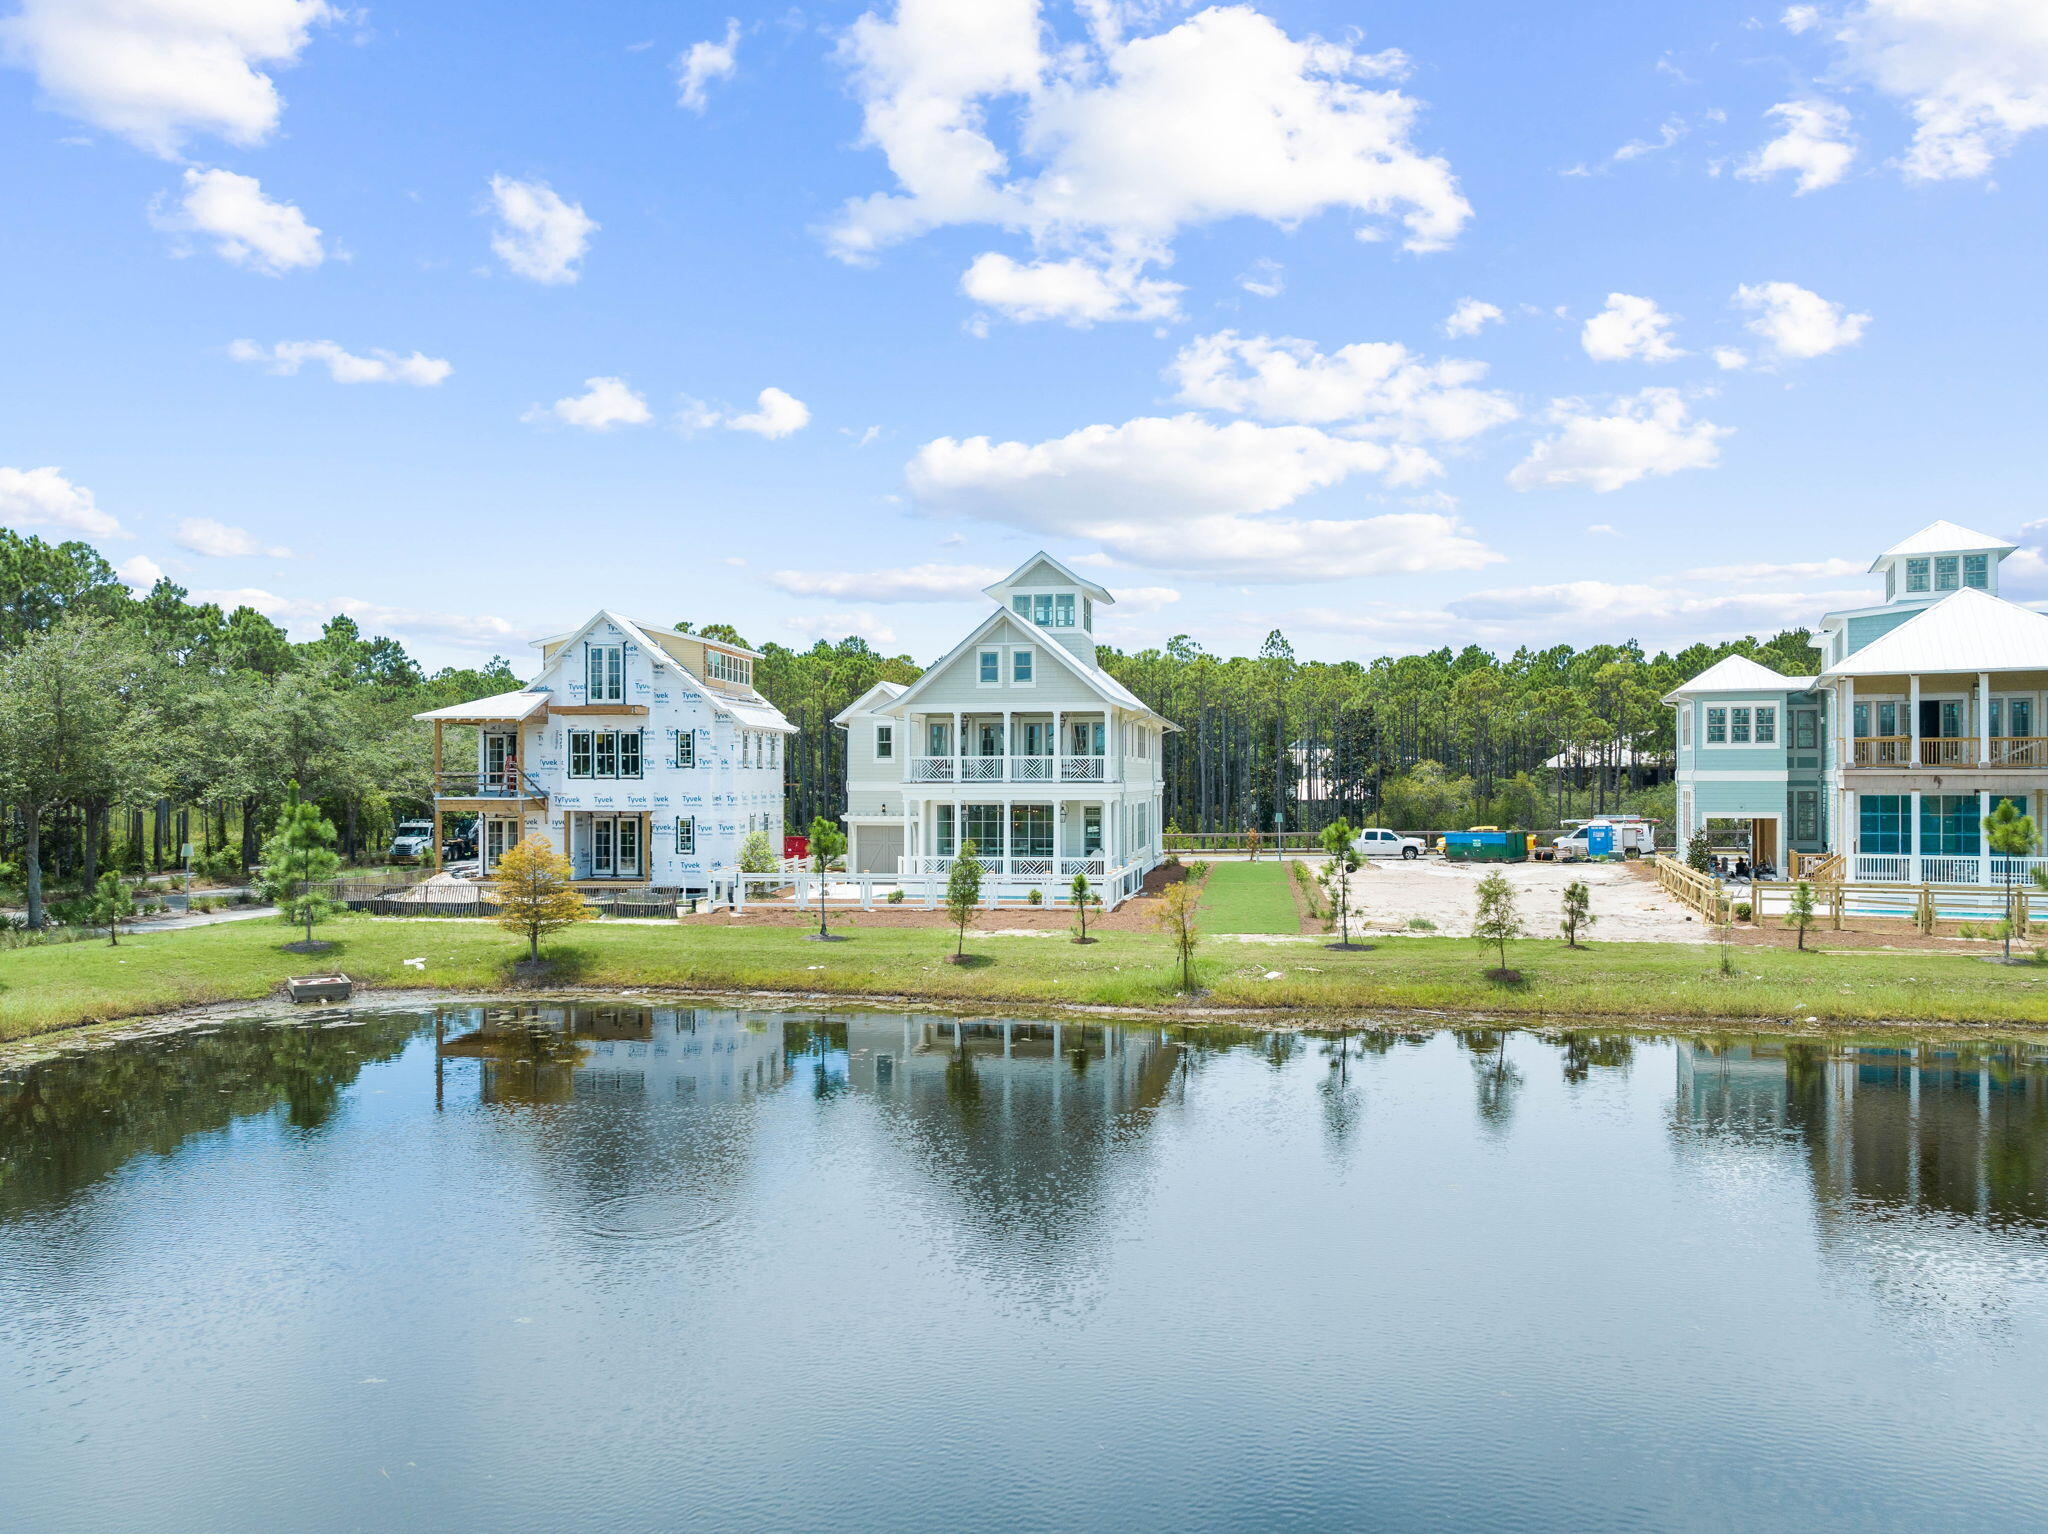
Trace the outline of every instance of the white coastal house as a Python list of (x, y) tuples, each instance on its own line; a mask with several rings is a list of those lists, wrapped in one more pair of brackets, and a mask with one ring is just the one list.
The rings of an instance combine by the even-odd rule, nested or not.
[(1176, 728), (1099, 667), (1094, 637), (1095, 614), (1115, 598), (1042, 552), (984, 591), (993, 607), (969, 634), (911, 685), (879, 683), (833, 719), (847, 733), (847, 868), (852, 874), (942, 877), (962, 844), (972, 840), (997, 898), (1060, 897), (1081, 873), (1111, 906), (1135, 892), (1162, 858), (1164, 734)]
[[(752, 686), (756, 651), (628, 619), (605, 610), (571, 633), (535, 642), (542, 664), (536, 680), (516, 691), (415, 715), (434, 726), (435, 849), (442, 847), (442, 824), (451, 815), (476, 816), (480, 876), (487, 879), (499, 857), (526, 835), (543, 835), (569, 858), (578, 881), (597, 886), (638, 886), (708, 896), (729, 887), (744, 839), (759, 830), (781, 855), (785, 741), (795, 730)], [(451, 724), (475, 729), (473, 761), (450, 763), (443, 734)]]
[(1997, 883), (2011, 870), (1986, 844), (1980, 825), (2000, 800), (2010, 799), (2042, 824), (2048, 781), (2048, 616), (1998, 595), (2000, 567), (2016, 545), (1940, 520), (1877, 556), (1870, 569), (1884, 578), (1883, 600), (1822, 615), (1814, 633), (1822, 664), (1814, 676), (1786, 676), (1744, 657), (1727, 657), (1665, 698), (1676, 711), (1678, 832), (1681, 848), (1716, 821), (1745, 823), (1755, 858), (1785, 876), (1812, 857), (1840, 855), (1848, 878), (1882, 882)]

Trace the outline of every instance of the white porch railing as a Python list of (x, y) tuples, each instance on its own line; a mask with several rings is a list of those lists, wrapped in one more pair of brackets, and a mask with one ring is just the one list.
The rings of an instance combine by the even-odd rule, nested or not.
[(2030, 883), (2034, 869), (2048, 867), (2048, 857), (2012, 858), (1930, 854), (1916, 858), (1910, 854), (1857, 854), (1853, 859), (1853, 878), (1860, 881), (1911, 884), (1929, 883), (2002, 885), (2007, 882)]
[[(1093, 878), (1107, 875), (1107, 863), (1103, 857), (1068, 857), (977, 858), (987, 876), (1038, 879), (1061, 875), (1069, 879), (1076, 874), (1085, 874)], [(905, 875), (944, 876), (950, 874), (954, 861), (952, 856), (903, 857), (900, 861)]]
[(1053, 781), (1098, 782), (1107, 780), (1104, 757), (1072, 757), (1061, 759), (1046, 755), (981, 756), (925, 756), (909, 758), (907, 780), (913, 782), (1049, 782)]

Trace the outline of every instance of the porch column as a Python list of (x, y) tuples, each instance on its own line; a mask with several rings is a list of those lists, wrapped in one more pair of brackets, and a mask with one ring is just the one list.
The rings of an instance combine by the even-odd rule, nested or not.
[(1977, 795), (1978, 833), (1980, 848), (1979, 855), (1978, 884), (1991, 884), (1990, 850), (1983, 824), (1990, 812), (1989, 795), (1987, 791), (1980, 790)]
[(1015, 775), (1014, 711), (1006, 707), (1003, 712), (1003, 774), (1006, 781)]
[(1053, 745), (1053, 781), (1057, 784), (1063, 781), (1064, 746), (1063, 737), (1063, 711), (1055, 706), (1052, 715)]
[(1924, 882), (1921, 836), (1921, 811), (1922, 793), (1915, 789), (1909, 796), (1909, 826), (1910, 882), (1919, 883)]
[[(954, 782), (960, 782), (964, 775), (964, 766), (965, 746), (963, 730), (963, 713), (956, 709), (953, 713), (953, 749), (955, 760)], [(956, 847), (958, 839), (958, 822), (956, 818)]]
[(1918, 769), (1922, 764), (1922, 755), (1920, 721), (1920, 676), (1916, 673), (1909, 678), (1909, 734), (1910, 765)]
[(442, 844), (442, 821), (439, 799), (442, 782), (443, 758), (443, 722), (437, 719), (433, 725), (433, 741), (432, 754), (433, 780), (431, 791), (434, 797), (432, 865), (436, 872), (440, 871), (443, 863)]
[(1983, 767), (1991, 765), (1991, 746), (1990, 723), (1991, 690), (1989, 673), (1980, 673), (1978, 679), (1977, 721), (1979, 746), (1978, 755), (1978, 766)]

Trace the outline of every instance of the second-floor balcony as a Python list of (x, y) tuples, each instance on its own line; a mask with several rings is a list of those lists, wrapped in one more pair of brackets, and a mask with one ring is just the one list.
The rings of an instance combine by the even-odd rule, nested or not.
[(529, 800), (546, 803), (547, 793), (530, 774), (513, 765), (499, 770), (487, 772), (441, 772), (435, 778), (435, 798), (440, 799), (482, 799), (510, 801)]
[(1049, 755), (977, 755), (969, 756), (916, 756), (909, 759), (908, 782), (1101, 782), (1109, 780), (1106, 757), (1088, 755), (1057, 757)]
[(1974, 737), (1920, 736), (1916, 755), (1914, 738), (1903, 735), (1857, 737), (1853, 743), (1853, 767), (1997, 768), (2048, 769), (2048, 737), (2024, 736), (1994, 736), (1985, 741)]

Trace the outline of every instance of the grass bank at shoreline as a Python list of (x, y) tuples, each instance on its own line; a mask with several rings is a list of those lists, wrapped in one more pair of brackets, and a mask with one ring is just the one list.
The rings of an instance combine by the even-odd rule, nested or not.
[[(1985, 1024), (2048, 1028), (2048, 968), (1995, 966), (1975, 957), (1920, 952), (1819, 954), (1747, 947), (1731, 950), (1736, 974), (1723, 976), (1714, 946), (1640, 943), (1594, 945), (1575, 952), (1550, 939), (1509, 946), (1520, 983), (1497, 985), (1484, 975), (1494, 960), (1469, 939), (1403, 937), (1344, 954), (1311, 944), (1205, 943), (1198, 958), (1203, 1010), (1299, 1008), (1334, 1014), (1415, 1010), (1527, 1019), (1749, 1020)], [(591, 924), (547, 944), (552, 985), (582, 988), (658, 987), (702, 991), (756, 990), (1013, 1006), (1108, 1006), (1187, 1010), (1164, 938), (1116, 932), (1083, 947), (1059, 935), (970, 937), (968, 965), (946, 964), (951, 934), (932, 929), (860, 927), (848, 919), (845, 943), (814, 943), (799, 928)], [(0, 1042), (88, 1023), (273, 995), (287, 975), (338, 968), (368, 987), (481, 992), (508, 988), (524, 946), (489, 923), (358, 917), (322, 927), (333, 948), (316, 957), (282, 951), (295, 934), (268, 919), (126, 938), (119, 946), (80, 943), (0, 952)]]

